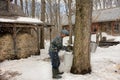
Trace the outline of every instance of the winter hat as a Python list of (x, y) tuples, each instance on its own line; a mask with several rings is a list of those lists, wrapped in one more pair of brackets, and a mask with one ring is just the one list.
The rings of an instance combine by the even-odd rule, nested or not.
[(61, 33), (66, 35), (67, 37), (69, 34), (69, 32), (68, 31), (64, 29), (65, 30), (61, 30)]

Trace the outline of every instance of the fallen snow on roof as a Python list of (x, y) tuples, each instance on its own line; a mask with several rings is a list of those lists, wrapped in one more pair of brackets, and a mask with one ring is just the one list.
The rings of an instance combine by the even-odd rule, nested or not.
[(40, 20), (35, 18), (23, 17), (19, 17), (17, 18), (13, 18), (15, 19), (11, 18), (12, 19), (7, 18), (0, 18), (0, 22), (6, 22), (19, 23), (31, 23), (36, 24), (40, 24), (44, 23)]

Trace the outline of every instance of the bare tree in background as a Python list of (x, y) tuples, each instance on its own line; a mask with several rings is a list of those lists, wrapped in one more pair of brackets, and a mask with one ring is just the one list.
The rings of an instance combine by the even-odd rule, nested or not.
[(120, 7), (120, 0), (114, 0), (114, 2), (116, 6), (116, 7)]
[(58, 30), (61, 30), (62, 29), (61, 20), (60, 8), (60, 4), (61, 0), (58, 0), (58, 21), (59, 27), (58, 25)]
[(76, 0), (76, 16), (75, 27), (75, 31), (74, 36), (75, 34), (74, 44), (74, 48), (73, 53), (74, 57), (73, 58), (73, 62), (71, 70), (71, 73), (78, 74), (83, 74), (90, 73), (91, 71), (90, 56), (90, 34), (91, 36), (90, 31), (91, 33), (90, 29), (91, 31), (90, 27), (92, 22), (92, 0)]
[(35, 0), (32, 0), (32, 13), (31, 11), (32, 14), (33, 19), (35, 16)]
[[(41, 21), (45, 22), (45, 10), (46, 12), (45, 4), (46, 6), (45, 0), (41, 0)], [(43, 49), (44, 49), (44, 27), (42, 27), (40, 33), (41, 34), (40, 37), (40, 48)]]
[[(52, 7), (52, 1), (50, 0), (48, 0), (49, 6), (50, 4), (49, 10), (50, 8), (50, 24), (53, 24), (53, 20)], [(50, 41), (51, 43), (52, 36), (51, 32), (52, 34), (52, 28), (49, 28), (50, 36)]]
[(14, 3), (17, 4), (17, 0), (14, 0)]
[(93, 9), (96, 10), (97, 10), (97, 6), (98, 8), (97, 4), (97, 0), (93, 0)]
[(25, 0), (25, 11), (26, 15), (30, 16), (29, 15), (28, 6), (28, 0)]
[(95, 10), (102, 9), (106, 9), (114, 7), (120, 7), (120, 0), (93, 0), (93, 9)]
[(72, 0), (68, 0), (68, 10), (69, 8), (68, 20), (70, 29), (69, 33), (70, 31), (69, 40), (69, 44), (72, 44), (72, 29), (73, 31), (72, 22), (72, 9), (71, 8)]
[(69, 33), (70, 31), (69, 40), (69, 44), (72, 44), (72, 28), (73, 30), (72, 25), (72, 9), (71, 8), (72, 0), (68, 0), (68, 3), (67, 0), (64, 0), (65, 5), (66, 9), (66, 13), (68, 17), (68, 22), (70, 30)]
[(61, 18), (60, 5), (60, 1), (62, 0), (47, 0), (46, 4), (48, 5), (45, 5), (49, 7), (46, 8), (47, 14), (47, 18), (48, 16), (47, 20), (48, 20), (50, 24), (54, 24), (55, 25), (54, 28), (50, 28), (49, 30), (51, 34), (50, 39), (50, 40), (54, 37), (59, 34), (58, 32), (60, 31), (62, 27), (61, 26)]
[(103, 9), (107, 8), (106, 7), (106, 0), (103, 0)]
[(22, 10), (23, 10), (23, 0), (20, 0), (20, 2)]

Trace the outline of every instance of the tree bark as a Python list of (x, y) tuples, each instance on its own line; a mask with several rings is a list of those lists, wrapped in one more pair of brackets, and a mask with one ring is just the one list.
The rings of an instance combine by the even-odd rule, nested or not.
[(91, 33), (90, 29), (91, 30), (90, 28), (92, 19), (91, 20), (92, 14), (92, 0), (76, 0), (76, 14), (75, 29), (75, 34), (74, 45), (73, 56), (74, 54), (72, 67), (71, 69), (71, 73), (76, 74), (83, 74), (90, 73), (91, 71), (90, 56), (90, 34), (91, 36), (90, 31)]

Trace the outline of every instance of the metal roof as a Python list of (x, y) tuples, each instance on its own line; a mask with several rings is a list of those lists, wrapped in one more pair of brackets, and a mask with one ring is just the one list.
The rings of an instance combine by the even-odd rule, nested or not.
[(114, 21), (120, 20), (120, 7), (116, 7), (118, 8), (114, 8), (103, 10), (101, 10), (93, 11), (92, 16), (92, 22), (101, 22)]

